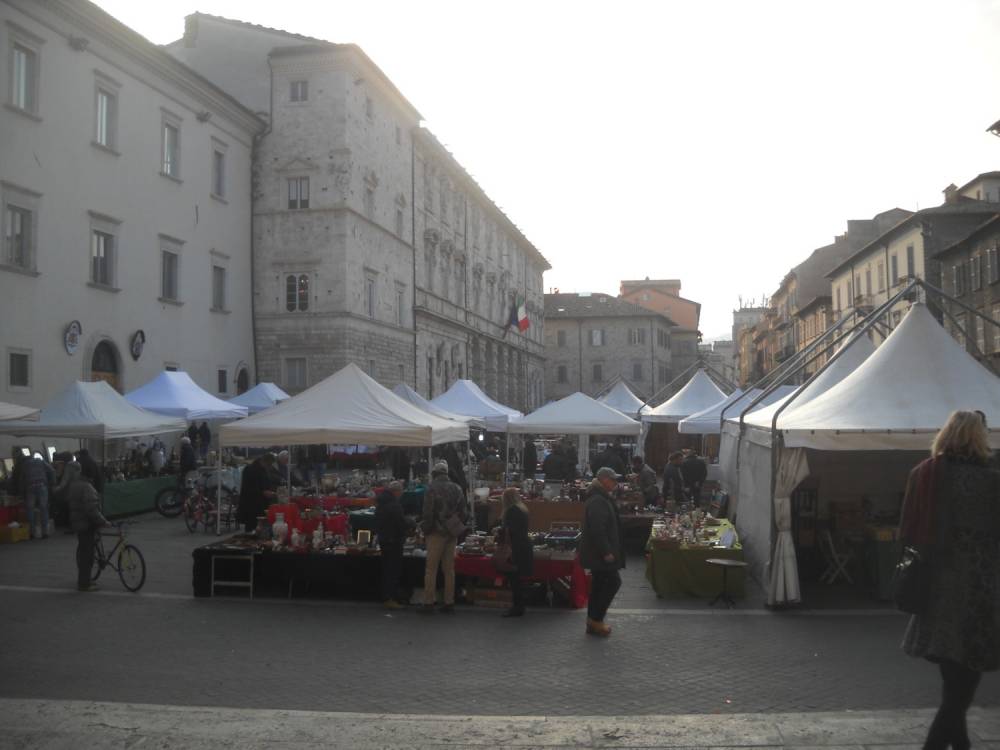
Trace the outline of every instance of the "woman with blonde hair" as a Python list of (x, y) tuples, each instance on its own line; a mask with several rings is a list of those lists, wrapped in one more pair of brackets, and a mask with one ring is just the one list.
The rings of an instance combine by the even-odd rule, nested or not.
[(974, 411), (953, 412), (934, 440), (930, 456), (910, 472), (901, 517), (900, 537), (903, 544), (917, 549), (929, 565), (927, 605), (920, 614), (912, 615), (902, 644), (906, 654), (924, 658), (938, 665), (943, 681), (942, 700), (923, 747), (928, 750), (950, 747), (958, 749), (970, 747), (965, 717), (983, 672), (1000, 669), (1000, 508), (1000, 473), (990, 467), (991, 455), (984, 418)]
[(512, 606), (504, 613), (502, 617), (522, 617), (525, 613), (523, 578), (531, 575), (533, 566), (533, 551), (529, 535), (529, 511), (515, 488), (507, 488), (501, 496), (502, 518), (501, 532), (510, 548), (511, 553), (510, 562), (513, 569), (505, 572), (512, 592)]

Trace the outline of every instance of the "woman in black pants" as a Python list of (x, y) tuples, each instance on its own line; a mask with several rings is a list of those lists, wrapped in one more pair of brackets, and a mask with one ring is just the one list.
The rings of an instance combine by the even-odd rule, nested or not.
[(522, 617), (525, 613), (523, 578), (531, 575), (533, 566), (533, 550), (529, 537), (529, 517), (528, 510), (516, 489), (508, 488), (502, 493), (502, 531), (511, 547), (511, 559), (514, 569), (506, 574), (512, 593), (512, 606), (504, 613), (502, 617)]
[(909, 476), (902, 514), (900, 534), (903, 543), (922, 551), (931, 564), (926, 610), (910, 619), (903, 643), (905, 653), (937, 663), (943, 681), (941, 704), (923, 745), (926, 750), (970, 748), (966, 718), (982, 673), (1000, 668), (1000, 487), (1000, 473), (991, 468), (987, 433), (983, 419), (976, 412), (954, 412), (934, 440), (930, 458), (918, 465)]

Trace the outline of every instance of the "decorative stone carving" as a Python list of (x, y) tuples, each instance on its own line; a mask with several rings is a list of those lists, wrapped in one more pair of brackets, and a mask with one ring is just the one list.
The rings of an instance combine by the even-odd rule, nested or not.
[(440, 244), (439, 248), (441, 253), (447, 258), (451, 256), (453, 252), (454, 248), (453, 242), (449, 239), (444, 239)]
[(437, 229), (429, 228), (424, 230), (424, 240), (427, 245), (433, 248), (437, 246), (440, 241), (440, 234)]

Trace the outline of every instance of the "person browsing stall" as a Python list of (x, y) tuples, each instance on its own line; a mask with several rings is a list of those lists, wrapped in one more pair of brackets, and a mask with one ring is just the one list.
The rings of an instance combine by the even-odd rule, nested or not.
[(913, 469), (908, 479), (901, 517), (900, 538), (904, 545), (915, 547), (929, 563), (926, 609), (910, 617), (902, 648), (907, 655), (926, 659), (938, 666), (943, 684), (941, 704), (930, 727), (923, 747), (930, 750), (971, 747), (965, 719), (983, 672), (1000, 669), (1000, 521), (1000, 473), (991, 466), (992, 459), (985, 422), (976, 412), (958, 411), (953, 413), (934, 439), (930, 457)]
[(655, 471), (651, 467), (646, 464), (641, 456), (634, 456), (631, 461), (634, 476), (642, 494), (646, 505), (649, 506), (659, 505), (661, 498)]
[(269, 452), (264, 454), (256, 459), (243, 470), (241, 480), (239, 505), (237, 515), (237, 521), (242, 523), (247, 534), (255, 530), (258, 516), (266, 515), (267, 506), (277, 498), (275, 476), (273, 470), (276, 460), (275, 454)]
[(591, 570), (592, 582), (586, 627), (587, 634), (605, 637), (610, 635), (611, 629), (604, 621), (609, 607), (621, 585), (619, 570), (625, 567), (619, 513), (612, 493), (618, 488), (618, 474), (610, 467), (601, 467), (588, 489), (579, 549), (581, 567)]
[(447, 462), (439, 461), (432, 467), (432, 480), (425, 493), (421, 526), (425, 537), (427, 554), (425, 572), (423, 603), (417, 611), (422, 614), (432, 614), (436, 596), (436, 587), (438, 568), (442, 570), (444, 578), (444, 603), (440, 610), (444, 614), (454, 614), (455, 579), (454, 564), (457, 541), (466, 521), (466, 503), (460, 488), (448, 478), (449, 468)]
[(404, 541), (414, 524), (405, 517), (400, 499), (403, 493), (403, 484), (399, 481), (392, 481), (376, 497), (375, 528), (381, 551), (381, 596), (384, 606), (388, 609), (399, 609), (404, 607), (399, 598), (403, 558)]
[(707, 477), (707, 466), (704, 460), (698, 456), (695, 450), (687, 450), (681, 464), (681, 472), (688, 495), (695, 504), (700, 504), (702, 487)]
[(94, 558), (95, 538), (99, 528), (108, 524), (100, 509), (100, 496), (91, 483), (82, 476), (82, 468), (79, 462), (68, 462), (64, 470), (64, 477), (70, 524), (78, 539), (76, 554), (77, 576), (77, 587), (80, 592), (96, 591), (97, 587), (91, 580), (91, 571)]
[(191, 472), (197, 470), (197, 459), (194, 447), (190, 438), (184, 435), (180, 440), (180, 452), (178, 472), (178, 486), (184, 488), (187, 476)]
[(514, 569), (504, 572), (512, 592), (512, 606), (501, 616), (506, 617), (520, 617), (525, 614), (524, 587), (523, 579), (531, 575), (533, 567), (533, 550), (529, 535), (529, 511), (515, 488), (506, 488), (501, 496), (502, 512), (501, 532), (504, 536), (504, 542), (509, 545), (511, 554), (510, 562)]
[(686, 500), (684, 479), (681, 468), (683, 457), (682, 452), (673, 452), (668, 457), (668, 462), (664, 469), (663, 488), (663, 495), (666, 500), (671, 500), (677, 503), (681, 503)]
[(537, 451), (534, 441), (533, 435), (526, 435), (524, 448), (522, 456), (522, 466), (524, 478), (529, 479), (534, 479), (537, 469), (538, 460)]

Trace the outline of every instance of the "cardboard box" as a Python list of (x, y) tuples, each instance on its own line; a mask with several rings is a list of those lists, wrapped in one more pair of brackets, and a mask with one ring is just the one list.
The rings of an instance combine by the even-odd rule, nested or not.
[(0, 543), (14, 543), (30, 539), (30, 530), (25, 526), (15, 527), (3, 526), (0, 529)]

